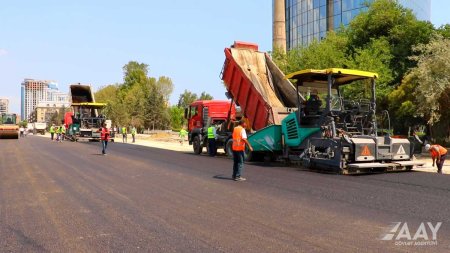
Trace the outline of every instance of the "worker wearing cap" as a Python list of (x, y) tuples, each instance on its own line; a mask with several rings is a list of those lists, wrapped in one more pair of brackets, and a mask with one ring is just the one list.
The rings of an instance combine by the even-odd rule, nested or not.
[(425, 150), (430, 152), (433, 162), (432, 166), (434, 167), (436, 160), (437, 170), (438, 168), (438, 173), (442, 173), (442, 169), (448, 152), (448, 150), (441, 146), (437, 144), (433, 145), (427, 144), (425, 146)]
[(236, 181), (245, 181), (246, 179), (241, 176), (243, 168), (244, 160), (245, 145), (248, 145), (250, 151), (253, 151), (253, 148), (247, 140), (247, 135), (245, 129), (247, 125), (245, 120), (242, 119), (239, 123), (240, 124), (233, 129), (232, 139), (233, 163), (233, 173), (232, 178)]

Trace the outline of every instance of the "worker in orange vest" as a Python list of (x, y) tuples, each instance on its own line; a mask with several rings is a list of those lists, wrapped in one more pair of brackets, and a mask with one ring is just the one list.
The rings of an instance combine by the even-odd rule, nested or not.
[(425, 150), (430, 152), (432, 157), (433, 162), (432, 166), (434, 167), (436, 160), (437, 170), (438, 168), (438, 173), (442, 173), (442, 170), (445, 159), (448, 152), (445, 148), (437, 144), (433, 145), (427, 144), (425, 146)]
[(101, 134), (102, 150), (102, 154), (105, 155), (106, 155), (106, 151), (108, 142), (110, 138), (110, 129), (106, 127), (106, 123), (103, 123), (101, 128), (99, 130)]
[(247, 125), (245, 120), (241, 120), (239, 123), (239, 126), (236, 126), (233, 131), (232, 137), (233, 143), (232, 141), (233, 163), (233, 173), (232, 178), (236, 181), (245, 181), (246, 179), (241, 176), (243, 169), (244, 159), (245, 145), (249, 145), (248, 146), (251, 152), (253, 149), (249, 142), (247, 141), (246, 126)]

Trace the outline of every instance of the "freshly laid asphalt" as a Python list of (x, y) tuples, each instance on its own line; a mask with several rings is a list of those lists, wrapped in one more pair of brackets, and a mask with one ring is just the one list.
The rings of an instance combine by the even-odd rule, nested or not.
[[(119, 143), (110, 143), (107, 156), (102, 156), (99, 143), (52, 142), (48, 139), (30, 136), (19, 140), (0, 140), (0, 252), (450, 252), (450, 176), (431, 173), (413, 172), (355, 176), (321, 174), (273, 164), (246, 164), (244, 170), (245, 182), (230, 181), (232, 161), (224, 157), (212, 157)], [(412, 238), (423, 221), (425, 230), (419, 240), (395, 239), (401, 230), (394, 232), (394, 240), (380, 240), (396, 222), (406, 223)], [(442, 222), (435, 241), (426, 241), (438, 245), (422, 246), (404, 244), (424, 241), (424, 233), (432, 240), (432, 234), (426, 223)]]

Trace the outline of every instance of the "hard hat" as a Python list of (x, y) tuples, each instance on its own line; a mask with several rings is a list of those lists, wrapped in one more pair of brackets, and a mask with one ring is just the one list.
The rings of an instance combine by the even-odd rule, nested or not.
[(426, 152), (427, 151), (430, 150), (431, 146), (430, 144), (426, 144), (425, 147)]

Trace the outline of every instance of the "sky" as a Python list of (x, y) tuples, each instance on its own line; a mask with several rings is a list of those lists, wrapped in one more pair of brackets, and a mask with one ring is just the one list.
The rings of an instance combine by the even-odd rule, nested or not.
[[(169, 102), (176, 104), (179, 96), (185, 89), (200, 94), (203, 90), (219, 100), (225, 98), (225, 90), (219, 77), (225, 57), (223, 50), (237, 40), (258, 43), (260, 51), (270, 51), (272, 40), (272, 0), (238, 0), (216, 1), (196, 0), (192, 1), (180, 0), (167, 0), (163, 1), (137, 0), (122, 1), (114, 0), (85, 0), (71, 1), (49, 0), (3, 1), (0, 5), (0, 97), (10, 98), (10, 111), (20, 113), (20, 85), (24, 78), (55, 80), (59, 85), (60, 91), (67, 92), (71, 83), (89, 83), (96, 89), (109, 84), (119, 83), (123, 81), (122, 67), (131, 60), (149, 64), (149, 75), (153, 77), (166, 76), (171, 78), (175, 87)], [(437, 26), (450, 22), (450, 18), (446, 12), (450, 6), (450, 0), (432, 0), (432, 22)]]

